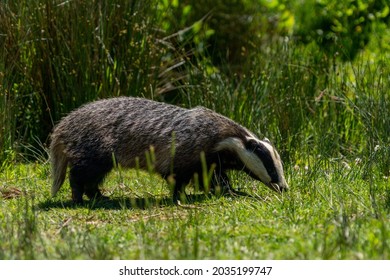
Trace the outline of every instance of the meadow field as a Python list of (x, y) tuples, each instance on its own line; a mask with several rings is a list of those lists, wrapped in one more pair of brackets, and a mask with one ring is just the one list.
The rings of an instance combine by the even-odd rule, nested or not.
[[(0, 2), (0, 112), (0, 196), (0, 259), (286, 259), (390, 259), (390, 55), (389, 6), (383, 1), (368, 1), (367, 7), (355, 0), (343, 4), (336, 1), (306, 1), (316, 5), (324, 5), (320, 18), (329, 20), (330, 31), (313, 22), (317, 17), (308, 5), (301, 5), (300, 1), (215, 1), (214, 8), (207, 7), (207, 1), (146, 1), (102, 0), (82, 1), (23, 0)], [(140, 170), (126, 170), (118, 166), (105, 181), (101, 191), (112, 199), (102, 202), (90, 201), (82, 205), (72, 205), (68, 180), (54, 199), (50, 196), (51, 174), (48, 150), (50, 132), (59, 119), (85, 102), (121, 95), (140, 96), (190, 108), (201, 104), (238, 122), (260, 136), (269, 138), (280, 152), (290, 190), (279, 195), (241, 172), (228, 173), (234, 188), (252, 196), (215, 196), (187, 189), (188, 201), (182, 206), (173, 205), (168, 184), (158, 175)], [(330, 12), (337, 6), (342, 14)]]

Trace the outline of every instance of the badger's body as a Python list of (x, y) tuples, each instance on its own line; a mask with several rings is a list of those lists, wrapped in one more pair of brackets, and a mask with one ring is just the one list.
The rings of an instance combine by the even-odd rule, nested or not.
[(225, 172), (230, 169), (243, 170), (272, 189), (280, 191), (288, 188), (284, 176), (280, 157), (268, 140), (261, 141), (245, 128), (223, 116), (203, 107), (188, 109), (140, 98), (121, 97), (102, 100), (87, 104), (69, 114), (56, 126), (51, 137), (50, 149), (53, 173), (52, 195), (55, 195), (65, 180), (67, 166), (71, 167), (69, 177), (73, 202), (82, 203), (84, 193), (90, 198), (98, 198), (102, 196), (98, 187), (106, 175), (113, 167), (114, 163), (131, 168), (138, 166), (144, 169), (148, 168), (146, 153), (152, 148), (155, 160), (153, 165), (154, 171), (160, 174), (174, 184), (173, 198), (177, 201), (180, 194), (196, 173), (202, 178), (201, 152), (204, 152), (207, 165), (215, 167), (212, 184), (230, 188), (228, 178)]

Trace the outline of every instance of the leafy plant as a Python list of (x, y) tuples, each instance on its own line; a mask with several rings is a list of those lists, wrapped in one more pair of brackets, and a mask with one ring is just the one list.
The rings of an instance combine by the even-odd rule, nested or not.
[(295, 33), (304, 42), (309, 43), (312, 41), (316, 42), (320, 48), (331, 56), (339, 56), (345, 61), (353, 60), (357, 55), (369, 42), (371, 35), (373, 26), (377, 25), (383, 22), (390, 23), (390, 7), (386, 1), (382, 0), (377, 1), (375, 0), (364, 1), (356, 0), (343, 1), (329, 0), (312, 0), (301, 3), (297, 2), (296, 13), (298, 18)]

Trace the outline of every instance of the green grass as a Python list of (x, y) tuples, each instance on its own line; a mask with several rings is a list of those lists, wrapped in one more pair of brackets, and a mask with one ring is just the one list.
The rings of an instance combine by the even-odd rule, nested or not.
[(390, 204), (389, 178), (382, 177), (373, 169), (370, 177), (364, 178), (364, 162), (329, 161), (321, 159), (315, 166), (288, 168), (287, 176), (292, 190), (282, 195), (273, 193), (260, 183), (238, 173), (231, 174), (234, 186), (251, 194), (257, 198), (239, 197), (217, 197), (195, 194), (188, 188), (190, 207), (179, 207), (171, 204), (169, 189), (160, 177), (143, 172), (117, 170), (111, 173), (103, 188), (105, 194), (111, 197), (110, 202), (88, 203), (83, 206), (73, 206), (70, 200), (70, 191), (68, 183), (64, 185), (58, 196), (53, 199), (49, 197), (50, 188), (48, 164), (19, 165), (4, 172), (0, 179), (1, 194), (0, 205), (0, 259), (388, 259), (390, 255), (390, 228), (388, 223)]

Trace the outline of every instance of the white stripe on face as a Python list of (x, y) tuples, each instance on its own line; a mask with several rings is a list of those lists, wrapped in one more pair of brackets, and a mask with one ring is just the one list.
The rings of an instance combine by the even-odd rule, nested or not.
[(261, 181), (266, 184), (268, 184), (271, 182), (271, 178), (268, 173), (263, 163), (257, 155), (251, 151), (246, 148), (241, 139), (234, 137), (230, 137), (220, 142), (217, 147), (217, 151), (226, 150), (230, 150), (235, 152), (246, 167), (247, 169)]
[(251, 174), (272, 189), (279, 191), (289, 188), (284, 177), (283, 169), (280, 158), (277, 152), (269, 141), (261, 141), (251, 135), (251, 137), (248, 137), (245, 145), (242, 140), (236, 137), (231, 137), (222, 141), (218, 144), (216, 149), (217, 151), (226, 150), (234, 151)]
[[(288, 185), (285, 179), (284, 174), (282, 162), (279, 154), (278, 153), (269, 141), (267, 138), (267, 141), (259, 141), (264, 145), (265, 145), (270, 152), (273, 160), (272, 160), (278, 176), (278, 180), (275, 182), (273, 181), (271, 185), (277, 185), (277, 189), (282, 190), (286, 190), (288, 189)], [(274, 186), (272, 187), (275, 188)]]
[(247, 138), (246, 149), (253, 153), (262, 163), (265, 169), (270, 180), (264, 183), (270, 184), (271, 182), (275, 183), (279, 182), (279, 173), (277, 169), (275, 164), (278, 160), (275, 156), (275, 151), (272, 145), (268, 142), (257, 140), (259, 139)]

